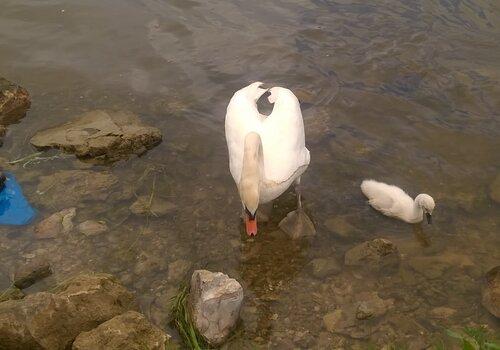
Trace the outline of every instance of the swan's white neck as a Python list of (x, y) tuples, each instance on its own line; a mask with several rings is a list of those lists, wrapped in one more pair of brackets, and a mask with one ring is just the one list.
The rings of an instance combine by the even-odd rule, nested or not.
[(253, 213), (258, 207), (262, 167), (262, 162), (261, 137), (256, 133), (251, 131), (245, 138), (243, 159), (241, 177), (239, 184), (239, 190), (241, 199), (244, 205)]
[(418, 204), (416, 200), (413, 201), (413, 206), (407, 209), (407, 221), (410, 222), (419, 222), (423, 220), (423, 211), (422, 207)]

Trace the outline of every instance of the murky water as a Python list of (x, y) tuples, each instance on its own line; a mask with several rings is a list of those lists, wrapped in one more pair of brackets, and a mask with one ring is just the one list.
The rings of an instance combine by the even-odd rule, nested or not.
[[(98, 237), (86, 237), (76, 232), (50, 240), (35, 240), (29, 228), (2, 228), (0, 238), (0, 287), (6, 287), (14, 265), (38, 255), (50, 256), (55, 273), (45, 284), (53, 283), (82, 270), (110, 271), (137, 294), (145, 313), (160, 325), (166, 327), (168, 300), (188, 269), (199, 267), (226, 272), (244, 285), (246, 299), (239, 328), (228, 348), (325, 348), (396, 344), (430, 344), (445, 328), (483, 323), (498, 331), (499, 325), (480, 304), (481, 276), (500, 261), (499, 206), (489, 196), (489, 188), (500, 169), (500, 3), (493, 0), (354, 1), (340, 0), (242, 1), (149, 0), (123, 1), (3, 0), (0, 6), (0, 75), (25, 86), (33, 96), (32, 109), (20, 123), (11, 126), (0, 156), (12, 160), (33, 153), (28, 140), (36, 132), (95, 108), (128, 109), (142, 116), (145, 121), (162, 129), (164, 142), (144, 156), (108, 166), (89, 166), (73, 158), (56, 159), (14, 170), (43, 217), (64, 208), (58, 198), (36, 194), (39, 177), (65, 169), (109, 170), (121, 180), (115, 196), (106, 201), (79, 201), (75, 223), (90, 219), (107, 221), (111, 231)], [(275, 202), (268, 223), (261, 224), (258, 238), (248, 240), (239, 221), (240, 204), (229, 170), (223, 129), (225, 106), (234, 91), (256, 79), (290, 87), (301, 98), (311, 164), (303, 179), (305, 208), (319, 230), (315, 238), (292, 242), (276, 225), (296, 204), (292, 191)], [(415, 227), (382, 217), (367, 206), (358, 186), (366, 176), (399, 185), (414, 195), (422, 191), (433, 195), (437, 203), (433, 226)], [(357, 325), (342, 334), (328, 333), (322, 317), (350, 302), (365, 291), (377, 293), (383, 299), (393, 299), (393, 307), (362, 330)], [(375, 273), (366, 268), (349, 268), (342, 265), (344, 252), (359, 243), (380, 236), (396, 242), (404, 257), (398, 270)], [(177, 205), (173, 212), (163, 217), (139, 217), (129, 214), (134, 195), (152, 195)], [(337, 259), (342, 269), (339, 273), (313, 273), (313, 259)], [(432, 310), (443, 305), (457, 311), (454, 315), (440, 320)], [(118, 196), (133, 189), (132, 196)]]

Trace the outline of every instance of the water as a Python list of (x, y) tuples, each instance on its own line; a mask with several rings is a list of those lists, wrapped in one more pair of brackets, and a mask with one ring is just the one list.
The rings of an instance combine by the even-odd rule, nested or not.
[[(500, 155), (500, 4), (495, 1), (412, 1), (378, 0), (369, 2), (312, 0), (274, 1), (212, 1), (174, 0), (110, 1), (2, 0), (0, 15), (0, 73), (27, 88), (33, 97), (32, 109), (20, 123), (11, 126), (0, 156), (11, 160), (33, 153), (28, 140), (36, 132), (96, 108), (127, 109), (139, 114), (145, 121), (162, 129), (164, 142), (144, 156), (109, 166), (90, 166), (72, 158), (30, 164), (15, 171), (28, 197), (35, 198), (42, 217), (64, 208), (56, 201), (36, 194), (39, 177), (64, 169), (109, 170), (121, 180), (117, 193), (133, 190), (135, 195), (160, 196), (177, 206), (174, 212), (164, 217), (141, 218), (128, 213), (133, 199), (79, 202), (76, 223), (89, 219), (108, 221), (111, 231), (90, 239), (76, 232), (47, 241), (34, 239), (30, 229), (3, 228), (0, 237), (0, 287), (7, 286), (13, 265), (38, 255), (50, 255), (55, 273), (45, 284), (55, 283), (78, 271), (91, 270), (111, 272), (136, 293), (147, 316), (164, 327), (167, 319), (166, 306), (184, 272), (182, 266), (224, 271), (244, 284), (246, 298), (238, 331), (229, 343), (229, 348), (317, 348), (401, 344), (431, 343), (446, 328), (481, 323), (498, 330), (499, 325), (480, 304), (481, 276), (500, 261), (499, 206), (489, 198), (489, 186), (499, 173)], [(313, 158), (304, 179), (304, 206), (318, 229), (316, 238), (293, 242), (277, 229), (277, 223), (296, 205), (292, 191), (276, 201), (268, 223), (261, 224), (258, 238), (248, 241), (239, 219), (240, 204), (229, 170), (223, 130), (225, 106), (234, 91), (256, 79), (292, 88), (302, 101), (307, 145)], [(416, 228), (378, 215), (366, 205), (358, 187), (367, 176), (399, 185), (414, 195), (422, 191), (433, 195), (437, 203), (433, 225)], [(376, 274), (364, 268), (343, 268), (340, 273), (316, 278), (311, 272), (311, 260), (336, 257), (342, 263), (344, 252), (359, 243), (380, 236), (395, 242), (404, 256), (399, 271)], [(393, 299), (394, 306), (378, 319), (370, 321), (370, 329), (358, 339), (326, 332), (323, 316), (349, 303), (363, 291), (377, 292), (382, 299)], [(346, 221), (354, 227), (346, 237), (336, 234), (327, 220), (333, 218)], [(457, 310), (449, 319), (434, 319), (431, 310), (442, 305)]]

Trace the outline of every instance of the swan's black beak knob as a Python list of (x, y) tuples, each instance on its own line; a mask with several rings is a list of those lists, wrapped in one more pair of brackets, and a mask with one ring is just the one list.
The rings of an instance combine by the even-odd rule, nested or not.
[(432, 224), (432, 215), (430, 213), (426, 213), (426, 216), (428, 224)]

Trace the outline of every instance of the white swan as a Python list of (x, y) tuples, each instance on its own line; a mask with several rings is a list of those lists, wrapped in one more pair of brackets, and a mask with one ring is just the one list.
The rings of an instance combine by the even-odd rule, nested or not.
[(425, 212), (429, 225), (432, 221), (432, 213), (435, 207), (435, 203), (432, 197), (427, 194), (419, 194), (414, 200), (405, 192), (401, 189), (395, 186), (373, 180), (364, 180), (361, 185), (361, 190), (369, 200), (369, 204), (375, 209), (383, 213), (384, 215), (397, 218), (409, 223), (417, 223), (423, 221), (423, 215)]
[[(301, 176), (305, 171), (310, 161), (310, 155), (305, 145), (304, 126), (299, 102), (295, 95), (288, 89), (280, 87), (274, 87), (270, 89), (261, 88), (262, 82), (255, 82), (235, 93), (231, 99), (227, 108), (225, 123), (225, 132), (229, 155), (230, 172), (238, 188), (243, 206), (247, 235), (257, 235), (256, 211), (259, 205), (270, 201), (281, 195), (292, 183), (299, 184)], [(270, 91), (269, 102), (274, 104), (273, 110), (269, 116), (260, 114), (257, 107), (257, 101), (266, 91)], [(300, 193), (297, 189), (298, 204), (300, 208)]]

